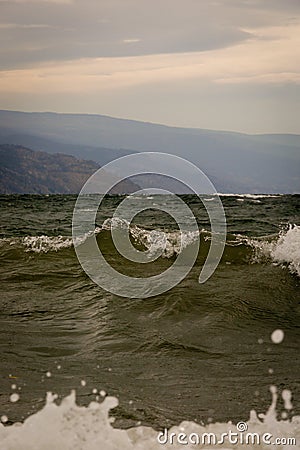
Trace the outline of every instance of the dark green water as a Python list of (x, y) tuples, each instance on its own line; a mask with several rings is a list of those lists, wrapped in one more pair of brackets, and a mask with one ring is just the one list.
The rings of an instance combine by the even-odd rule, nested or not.
[[(94, 284), (83, 271), (76, 257), (71, 240), (72, 215), (76, 196), (0, 196), (1, 220), (1, 252), (0, 373), (0, 414), (6, 414), (11, 421), (22, 420), (43, 405), (46, 391), (53, 391), (64, 397), (75, 387), (79, 403), (86, 404), (95, 398), (91, 388), (96, 387), (120, 398), (120, 405), (115, 412), (118, 425), (126, 427), (139, 422), (156, 427), (178, 423), (182, 420), (212, 421), (246, 420), (252, 408), (264, 413), (270, 403), (269, 385), (276, 385), (279, 390), (290, 389), (293, 394), (294, 415), (300, 411), (299, 361), (300, 325), (299, 287), (300, 241), (300, 195), (249, 197), (225, 196), (221, 198), (225, 209), (228, 229), (228, 240), (221, 263), (211, 278), (204, 285), (199, 285), (198, 276), (209, 246), (209, 222), (202, 204), (195, 196), (181, 196), (193, 211), (202, 234), (200, 252), (194, 267), (186, 278), (173, 289), (156, 297), (138, 300), (116, 297)], [(145, 264), (129, 264), (115, 252), (109, 230), (105, 229), (96, 234), (99, 246), (116, 269), (139, 277), (161, 272), (176, 259), (176, 242), (170, 241), (174, 248), (165, 258), (160, 258), (148, 268)], [(148, 198), (150, 209), (135, 218), (135, 244), (143, 249), (145, 235), (155, 229), (176, 234), (176, 226), (168, 215), (154, 211), (156, 200), (155, 196)], [(111, 217), (122, 197), (108, 197), (97, 217), (98, 226)], [(281, 344), (273, 343), (270, 336), (275, 329), (283, 329), (285, 337)], [(16, 403), (10, 403), (11, 385), (16, 384), (21, 399)]]

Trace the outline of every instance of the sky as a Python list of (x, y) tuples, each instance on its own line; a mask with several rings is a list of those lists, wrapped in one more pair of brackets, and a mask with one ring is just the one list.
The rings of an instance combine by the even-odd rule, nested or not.
[(177, 126), (236, 131), (251, 133), (300, 133), (300, 0), (0, 0), (0, 108), (12, 110), (93, 113)]

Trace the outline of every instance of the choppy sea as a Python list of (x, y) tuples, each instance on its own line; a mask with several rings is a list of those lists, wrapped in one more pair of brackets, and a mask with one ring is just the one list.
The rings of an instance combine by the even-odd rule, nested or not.
[[(1, 225), (0, 232), (1, 276), (0, 343), (0, 449), (121, 449), (195, 448), (195, 444), (168, 443), (164, 445), (157, 441), (158, 432), (166, 429), (181, 433), (221, 433), (241, 421), (260, 434), (270, 432), (273, 436), (298, 438), (298, 444), (279, 445), (275, 448), (300, 448), (300, 371), (299, 354), (300, 330), (300, 195), (245, 195), (220, 195), (226, 215), (228, 233), (224, 254), (216, 271), (206, 283), (198, 284), (198, 276), (210, 246), (210, 225), (204, 206), (197, 196), (189, 195), (180, 196), (196, 217), (200, 235), (200, 250), (194, 266), (185, 279), (172, 289), (160, 295), (144, 299), (118, 297), (106, 291), (90, 280), (78, 262), (72, 241), (72, 216), (76, 195), (6, 195), (0, 197)], [(179, 232), (170, 216), (155, 209), (158, 197), (154, 195), (142, 199), (149, 208), (136, 217), (130, 228), (131, 241), (141, 250), (161, 245), (160, 236), (164, 234), (166, 244), (161, 256), (150, 264), (132, 264), (116, 252), (111, 236), (111, 226), (121, 226), (110, 219), (122, 196), (107, 196), (98, 215), (93, 232), (104, 255), (117, 270), (130, 276), (144, 277), (163, 271), (171, 265), (180, 251)], [(246, 445), (227, 443), (216, 448), (271, 448), (264, 443)], [(213, 196), (203, 201), (214, 202)], [(206, 443), (203, 448), (215, 447)]]

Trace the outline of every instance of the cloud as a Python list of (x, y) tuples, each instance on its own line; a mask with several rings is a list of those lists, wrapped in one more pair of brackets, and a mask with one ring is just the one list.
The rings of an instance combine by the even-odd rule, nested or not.
[(291, 83), (300, 84), (300, 69), (298, 61), (300, 60), (300, 24), (284, 27), (274, 27), (263, 29), (249, 30), (252, 36), (257, 36), (232, 47), (208, 51), (158, 55), (149, 55), (120, 58), (88, 58), (63, 62), (46, 63), (30, 69), (4, 71), (0, 72), (0, 92), (42, 92), (46, 90), (55, 94), (63, 92), (81, 93), (88, 92), (108, 92), (135, 86), (165, 82), (180, 81), (185, 82), (189, 79), (218, 84), (248, 84)]
[(223, 128), (261, 130), (269, 120), (267, 129), (298, 130), (297, 114), (299, 109), (298, 93), (300, 81), (299, 71), (300, 49), (300, 0), (202, 0), (170, 0), (145, 2), (138, 0), (119, 0), (29, 1), (0, 0), (0, 39), (2, 44), (0, 50), (0, 98), (2, 107), (19, 109), (100, 112), (118, 116), (132, 117), (167, 123)]
[[(246, 30), (259, 24), (278, 19), (262, 12), (252, 11), (246, 13), (236, 6), (228, 7), (222, 3), (218, 5), (211, 1), (196, 2), (192, 0), (181, 1), (171, 0), (144, 2), (137, 0), (100, 0), (77, 0), (73, 3), (62, 1), (57, 2), (37, 0), (28, 7), (29, 0), (17, 3), (13, 0), (1, 3), (1, 23), (21, 25), (17, 28), (0, 29), (0, 40), (6, 44), (0, 50), (1, 67), (10, 68), (22, 68), (40, 62), (102, 57), (124, 57), (157, 54), (183, 53), (205, 51), (232, 46), (251, 37)], [(41, 28), (39, 34), (37, 29), (29, 28), (28, 24), (48, 24), (48, 31)], [(31, 51), (37, 40), (44, 51)], [(21, 42), (22, 48), (17, 48)]]

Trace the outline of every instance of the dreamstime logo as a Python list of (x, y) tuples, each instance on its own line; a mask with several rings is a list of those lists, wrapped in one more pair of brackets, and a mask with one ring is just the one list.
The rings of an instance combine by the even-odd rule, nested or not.
[[(145, 298), (158, 295), (169, 290), (185, 278), (195, 263), (199, 251), (200, 235), (196, 219), (189, 206), (169, 187), (175, 182), (186, 187), (189, 193), (197, 194), (203, 203), (209, 216), (211, 231), (211, 241), (207, 258), (199, 276), (199, 283), (203, 283), (212, 275), (219, 263), (224, 250), (226, 235), (226, 221), (223, 206), (214, 186), (206, 175), (192, 163), (182, 158), (164, 153), (148, 152), (126, 156), (115, 160), (102, 167), (89, 178), (79, 194), (73, 211), (72, 232), (74, 246), (80, 264), (89, 277), (101, 287), (115, 295), (132, 298)], [(179, 249), (176, 260), (168, 269), (157, 275), (141, 277), (128, 276), (119, 272), (108, 263), (101, 252), (97, 243), (95, 232), (96, 215), (106, 194), (110, 192), (114, 186), (130, 177), (146, 175), (157, 181), (158, 187), (146, 187), (126, 196), (116, 209), (111, 220), (111, 232), (114, 245), (118, 252), (128, 260), (143, 264), (151, 262), (162, 256), (168, 242), (167, 233), (159, 232), (159, 247), (155, 240), (146, 251), (140, 251), (132, 245), (130, 238), (130, 224), (137, 214), (154, 207), (148, 201), (149, 195), (155, 194), (155, 208), (170, 215), (177, 224), (179, 231)], [(165, 189), (161, 180), (167, 178), (168, 189)], [(114, 221), (123, 226), (113, 226)]]
[(213, 445), (211, 446), (223, 445), (227, 443), (234, 445), (251, 445), (251, 448), (262, 445), (261, 444), (269, 446), (287, 446), (290, 448), (297, 445), (296, 438), (290, 437), (276, 437), (272, 434), (268, 432), (261, 434), (254, 432), (247, 432), (248, 428), (248, 424), (245, 422), (240, 422), (236, 425), (237, 431), (232, 431), (230, 428), (225, 431), (217, 433), (204, 431), (202, 434), (195, 432), (185, 432), (185, 428), (182, 426), (175, 431), (165, 429), (157, 435), (157, 442), (162, 445), (176, 445), (177, 449), (177, 444), (182, 445), (193, 445), (197, 446), (201, 445)]

